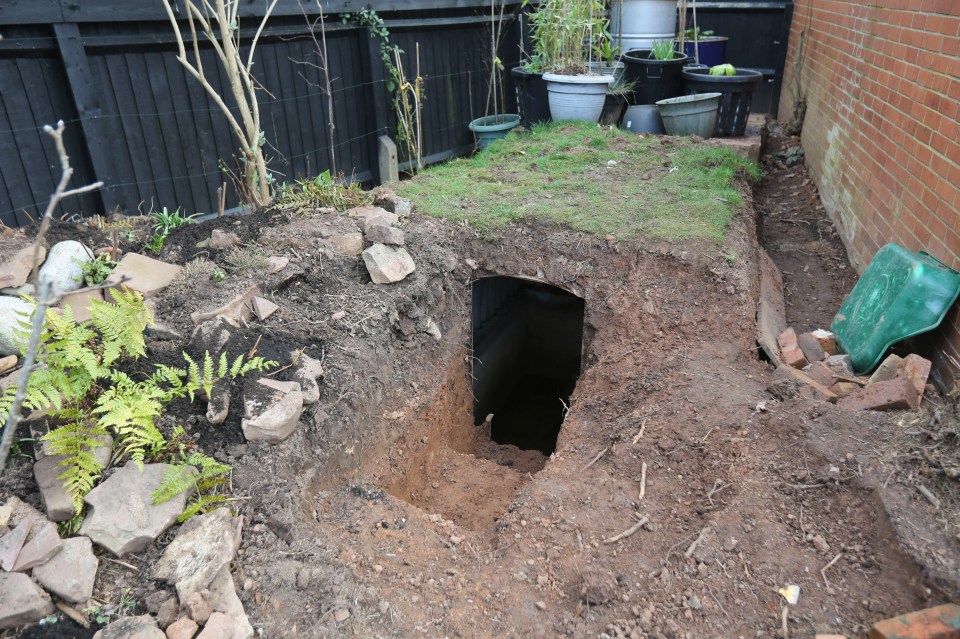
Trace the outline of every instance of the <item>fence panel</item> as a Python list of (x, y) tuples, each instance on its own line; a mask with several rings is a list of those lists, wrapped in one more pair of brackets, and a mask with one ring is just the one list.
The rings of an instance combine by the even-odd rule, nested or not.
[[(179, 207), (190, 213), (216, 210), (219, 189), (226, 180), (228, 208), (241, 202), (223, 167), (238, 173), (240, 142), (212, 99), (176, 60), (176, 41), (157, 3), (92, 1), (64, 4), (61, 12), (36, 13), (34, 25), (26, 8), (16, 14), (20, 26), (3, 27), (0, 43), (0, 220), (11, 227), (27, 223), (40, 212), (60, 171), (50, 145), (40, 127), (60, 117), (67, 121), (67, 140), (79, 184), (102, 179), (106, 184), (102, 191), (63, 202), (62, 213), (96, 214), (116, 209), (129, 213)], [(396, 137), (396, 122), (380, 56), (380, 45), (364, 27), (342, 23), (338, 15), (327, 16), (327, 46), (332, 84), (333, 126), (316, 47), (299, 4), (286, 1), (260, 37), (253, 70), (263, 87), (260, 97), (261, 122), (270, 165), (278, 181), (290, 181), (334, 168), (363, 181), (377, 180), (377, 137), (386, 134)], [(450, 0), (439, 10), (434, 2), (383, 3), (392, 42), (402, 47), (408, 78), (415, 73), (414, 53), (418, 42), (427, 99), (423, 105), (424, 153), (435, 160), (468, 150), (473, 141), (466, 124), (484, 110), (489, 70), (489, 19), (480, 0)], [(209, 43), (200, 47), (204, 72), (235, 113), (237, 107), (229, 96), (227, 80)], [(518, 56), (514, 30), (507, 27), (500, 56), (510, 68)], [(245, 5), (243, 31), (249, 38), (257, 25), (257, 4)], [(335, 4), (343, 11), (357, 10), (362, 3), (344, 0)], [(409, 10), (389, 12), (399, 6)]]

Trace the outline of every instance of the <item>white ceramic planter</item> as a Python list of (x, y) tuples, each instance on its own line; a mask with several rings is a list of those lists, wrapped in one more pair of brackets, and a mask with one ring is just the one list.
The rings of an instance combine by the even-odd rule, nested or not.
[(606, 94), (614, 79), (612, 75), (566, 75), (546, 73), (543, 78), (547, 83), (551, 116), (552, 120), (575, 120), (597, 122), (602, 112)]
[(620, 4), (615, 3), (611, 11), (611, 34), (623, 53), (633, 49), (651, 49), (655, 40), (672, 40), (676, 35), (677, 0), (622, 0)]

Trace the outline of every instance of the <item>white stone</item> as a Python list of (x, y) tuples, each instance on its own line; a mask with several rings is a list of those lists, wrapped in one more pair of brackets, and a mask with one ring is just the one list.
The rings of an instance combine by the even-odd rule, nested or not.
[(258, 320), (263, 321), (275, 313), (280, 308), (278, 305), (267, 299), (262, 297), (254, 297), (251, 302), (254, 314), (255, 314)]
[(0, 296), (0, 356), (16, 355), (21, 352), (20, 346), (25, 342), (16, 332), (24, 330), (21, 326), (21, 321), (30, 321), (36, 305), (19, 298), (6, 296)]
[(373, 224), (368, 226), (365, 235), (367, 241), (374, 243), (380, 243), (390, 245), (401, 246), (405, 244), (404, 234), (401, 230), (393, 227), (380, 224)]
[[(180, 272), (182, 267), (135, 253), (129, 253), (123, 257), (114, 270), (107, 278), (107, 283), (117, 283), (126, 278), (122, 285), (132, 290), (138, 291), (146, 298), (150, 298), (158, 294), (169, 285)], [(108, 301), (112, 301), (108, 295)]]
[(80, 528), (80, 534), (88, 536), (96, 543), (119, 556), (132, 552), (139, 552), (176, 521), (184, 508), (188, 495), (183, 493), (163, 503), (154, 505), (152, 494), (162, 483), (165, 473), (171, 466), (164, 464), (144, 464), (142, 471), (131, 462), (121, 468), (89, 493), (84, 500), (93, 508)]
[(66, 293), (74, 291), (82, 287), (83, 283), (83, 266), (94, 259), (93, 252), (78, 241), (68, 240), (57, 243), (52, 247), (47, 258), (39, 272), (39, 282), (51, 282), (57, 292)]
[(92, 550), (92, 543), (89, 538), (81, 536), (63, 540), (60, 552), (47, 562), (33, 569), (33, 576), (50, 592), (71, 603), (85, 603), (92, 595), (99, 562)]
[(415, 265), (409, 253), (403, 248), (390, 247), (378, 243), (363, 251), (363, 260), (373, 282), (377, 284), (392, 284), (402, 280), (415, 271)]
[(48, 594), (40, 588), (25, 574), (0, 572), (0, 629), (14, 628), (21, 625), (32, 623), (54, 612), (54, 606)]
[(262, 378), (256, 382), (245, 396), (245, 416), (242, 420), (241, 425), (245, 438), (249, 441), (265, 441), (269, 443), (278, 443), (290, 436), (298, 424), (304, 404), (304, 397), (299, 383), (278, 381), (267, 378)]
[(233, 636), (229, 639), (250, 639), (254, 633), (253, 629), (249, 622), (241, 601), (237, 595), (234, 581), (228, 567), (224, 567), (215, 577), (209, 588), (208, 600), (215, 611), (223, 613), (234, 621), (234, 629)]
[(311, 405), (319, 401), (320, 395), (318, 380), (324, 376), (324, 371), (320, 361), (308, 356), (304, 354), (300, 354), (298, 363), (293, 372), (294, 379), (300, 384), (304, 400), (304, 404)]
[(361, 233), (345, 233), (347, 234), (331, 235), (328, 239), (334, 251), (340, 255), (353, 256), (360, 255), (363, 250), (363, 237)]
[(150, 614), (137, 617), (127, 617), (121, 618), (109, 624), (94, 634), (93, 639), (166, 639), (166, 635), (158, 626), (154, 618)]
[(184, 601), (190, 595), (208, 587), (220, 570), (231, 562), (239, 546), (241, 536), (242, 518), (232, 516), (228, 508), (219, 508), (211, 512), (193, 517), (182, 526), (174, 540), (168, 545), (159, 561), (154, 566), (153, 577), (175, 585), (180, 600)]

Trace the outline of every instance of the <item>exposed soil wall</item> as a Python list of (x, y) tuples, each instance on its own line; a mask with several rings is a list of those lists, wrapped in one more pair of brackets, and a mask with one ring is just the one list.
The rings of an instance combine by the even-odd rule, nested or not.
[[(960, 6), (949, 0), (905, 0), (897, 2), (864, 3), (851, 0), (800, 0), (796, 1), (779, 116), (784, 123), (793, 120), (798, 99), (805, 100), (802, 140), (807, 160), (828, 214), (833, 218), (841, 232), (855, 267), (862, 271), (879, 248), (892, 241), (914, 250), (924, 250), (954, 269), (960, 266)], [(960, 309), (954, 308), (933, 342), (935, 370), (946, 387), (955, 380), (960, 361)]]

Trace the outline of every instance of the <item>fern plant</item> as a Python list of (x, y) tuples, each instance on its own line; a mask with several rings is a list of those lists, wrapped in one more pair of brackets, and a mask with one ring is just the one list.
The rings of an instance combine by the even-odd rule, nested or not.
[[(158, 365), (154, 374), (143, 381), (137, 381), (115, 367), (123, 357), (139, 358), (146, 355), (144, 332), (153, 319), (140, 294), (134, 291), (110, 289), (112, 302), (93, 300), (90, 321), (77, 323), (69, 306), (61, 313), (48, 310), (40, 338), (42, 366), (31, 374), (24, 403), (25, 409), (45, 411), (55, 422), (67, 422), (42, 437), (52, 454), (63, 455), (61, 480), (72, 499), (77, 515), (81, 513), (84, 497), (93, 487), (104, 468), (92, 452), (104, 444), (100, 437), (112, 433), (115, 438), (113, 456), (117, 459), (128, 458), (139, 466), (148, 461), (159, 460), (170, 450), (170, 444), (157, 426), (163, 407), (172, 400), (187, 397), (192, 402), (197, 391), (202, 390), (209, 395), (214, 384), (225, 377), (236, 378), (252, 371), (264, 371), (277, 365), (260, 357), (249, 358), (241, 354), (231, 364), (224, 352), (216, 365), (209, 352), (205, 353), (202, 368), (185, 353), (186, 369)], [(190, 463), (201, 467), (200, 476), (205, 485), (216, 478), (216, 462), (204, 456)], [(12, 384), (0, 397), (0, 428), (6, 422), (16, 389)], [(20, 325), (26, 330), (29, 318), (23, 318)]]
[(197, 514), (208, 511), (225, 503), (227, 498), (215, 491), (217, 487), (227, 483), (232, 467), (218, 462), (212, 458), (198, 451), (188, 452), (191, 445), (187, 442), (183, 428), (177, 425), (173, 432), (173, 441), (177, 443), (177, 461), (171, 460), (172, 467), (168, 469), (161, 484), (152, 494), (153, 504), (161, 504), (183, 493), (191, 493), (192, 497), (184, 512), (179, 516), (178, 521), (183, 522)]

